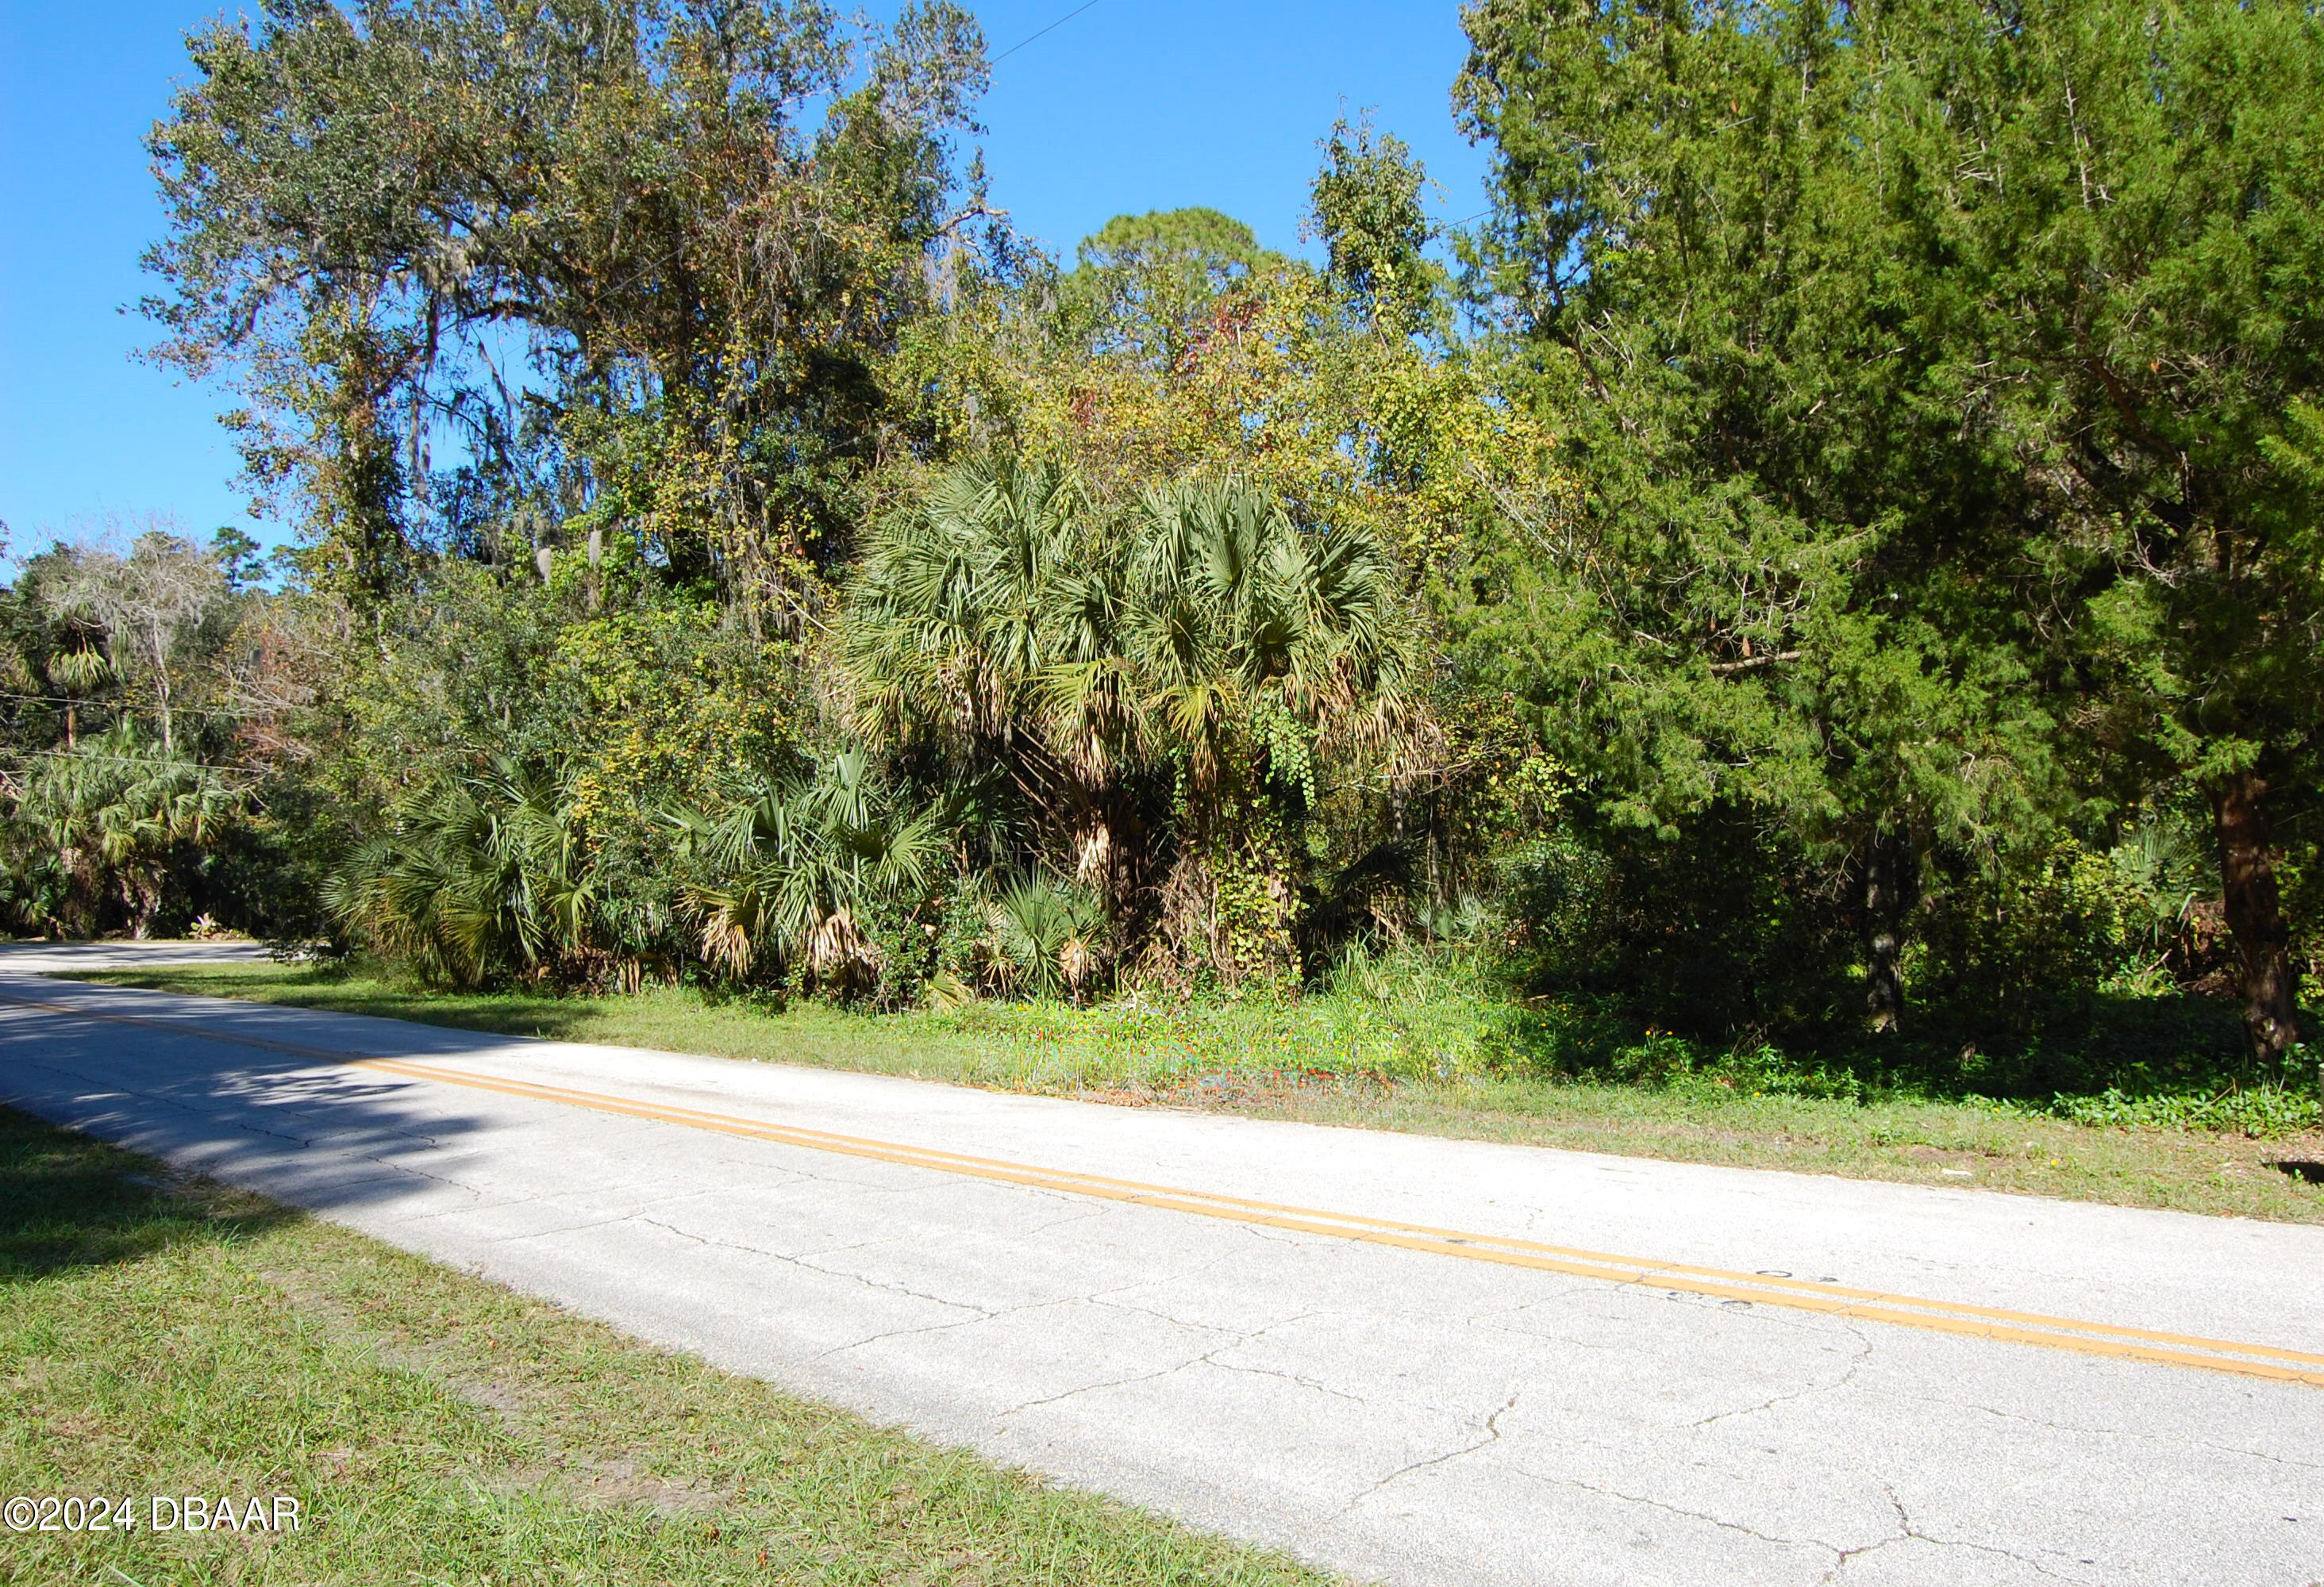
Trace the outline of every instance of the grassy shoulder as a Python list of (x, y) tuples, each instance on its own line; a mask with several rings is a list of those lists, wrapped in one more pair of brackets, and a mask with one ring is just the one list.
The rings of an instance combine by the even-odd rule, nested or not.
[[(551, 1307), (208, 1182), (172, 1181), (164, 1166), (0, 1108), (0, 1495), (137, 1496), (135, 1531), (0, 1532), (0, 1581), (50, 1583), (1230, 1583), (1239, 1587), (1321, 1587), (1323, 1576), (1104, 1500), (1056, 1488), (649, 1346)], [(297, 1499), (299, 1529), (152, 1530), (147, 1494), (266, 1501)]]
[[(614, 998), (434, 993), (359, 973), (258, 965), (82, 973), (78, 979), (395, 1017), (466, 1029), (858, 1069), (1136, 1105), (1164, 1105), (1605, 1152), (1960, 1187), (2285, 1221), (2324, 1223), (2324, 1133), (2310, 1129), (2255, 1136), (2232, 1131), (2080, 1123), (2004, 1105), (1895, 1096), (1870, 1100), (1753, 1092), (1748, 1084), (1625, 1085), (1508, 1076), (1396, 1078), (1361, 1067), (1368, 1032), (1346, 1006), (1077, 1010), (983, 1004), (949, 1014), (860, 1015), (803, 1004), (782, 1010), (668, 989)], [(1443, 1018), (1457, 1023), (1465, 1013), (1447, 1003)]]

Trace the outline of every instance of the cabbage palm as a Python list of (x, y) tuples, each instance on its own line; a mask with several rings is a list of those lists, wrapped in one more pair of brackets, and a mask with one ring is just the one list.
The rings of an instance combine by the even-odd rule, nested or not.
[(812, 981), (843, 991), (858, 992), (875, 982), (885, 959), (869, 927), (879, 906), (925, 893), (945, 854), (945, 825), (937, 808), (902, 811), (873, 775), (865, 751), (856, 748), (838, 754), (806, 775), (770, 780), (722, 812), (685, 811), (673, 814), (685, 849), (709, 878), (687, 890), (704, 957), (726, 973), (745, 977), (765, 965), (796, 969)]
[(913, 509), (889, 522), (872, 538), (851, 603), (847, 651), (861, 725), (876, 737), (933, 738), (951, 763), (1000, 773), (1048, 832), (1072, 850), (1081, 879), (1123, 885), (1112, 865), (1115, 830), (1125, 819), (1112, 773), (1134, 739), (1136, 700), (1120, 640), (1129, 572), (1119, 545), (1076, 483), (1056, 469), (987, 456), (946, 472)]
[(1375, 540), (1343, 529), (1303, 527), (1281, 500), (1242, 481), (1187, 481), (1148, 494), (1142, 505), (1128, 638), (1152, 734), (1185, 760), (1192, 785), (1183, 788), (1176, 861), (1165, 890), (1163, 927), (1182, 962), (1199, 955), (1231, 984), (1252, 973), (1280, 979), (1296, 971), (1292, 939), (1302, 844), (1296, 830), (1314, 803), (1317, 752), (1392, 746), (1412, 729), (1410, 633), (1395, 564)]
[(1156, 873), (1128, 782), (1139, 771), (1168, 781), (1184, 766), (1166, 916), (1205, 916), (1214, 963), (1234, 959), (1217, 917), (1215, 865), (1239, 842), (1272, 904), (1266, 953), (1284, 960), (1296, 882), (1282, 806), (1313, 803), (1314, 752), (1390, 747), (1411, 730), (1412, 627), (1394, 559), (1363, 533), (1304, 526), (1280, 499), (1241, 481), (1189, 481), (1149, 494), (1122, 520), (1108, 520), (1063, 473), (990, 457), (962, 464), (872, 538), (851, 606), (847, 651), (864, 726), (900, 738), (932, 736), (957, 758), (984, 758), (1007, 771), (1075, 880), (1102, 885), (1119, 913)]
[(946, 472), (916, 508), (883, 527), (868, 546), (852, 610), (848, 652), (867, 726), (933, 729), (956, 744), (1011, 735), (1053, 666), (1093, 661), (1110, 653), (1121, 593), (1095, 544), (1090, 508), (1074, 483), (1055, 469), (987, 457)]
[(429, 977), (469, 987), (517, 973), (574, 975), (605, 968), (633, 982), (639, 967), (612, 920), (613, 908), (571, 797), (571, 772), (496, 757), (415, 789), (392, 809), (386, 828), (351, 852), (326, 885), (324, 902), (332, 920), (389, 956), (410, 962)]
[(1106, 920), (1102, 903), (1087, 890), (1043, 876), (1022, 877), (1007, 884), (986, 907), (991, 968), (1009, 983), (1046, 997), (1082, 996), (1096, 986), (1106, 959)]
[(1410, 656), (1397, 568), (1374, 538), (1345, 529), (1304, 529), (1279, 499), (1245, 481), (1189, 481), (1149, 494), (1143, 504), (1129, 638), (1149, 709), (1205, 780), (1215, 772), (1222, 735), (1262, 711), (1287, 719), (1311, 732), (1346, 734), (1392, 721), (1408, 709), (1406, 688)]
[(81, 738), (70, 749), (41, 757), (25, 778), (13, 812), (17, 846), (55, 879), (55, 891), (40, 923), (75, 935), (89, 935), (100, 928), (109, 904), (120, 904), (134, 936), (146, 936), (165, 902), (171, 870), (189, 846), (199, 844), (235, 804), (235, 795), (216, 769), (143, 737), (125, 720), (100, 735)]

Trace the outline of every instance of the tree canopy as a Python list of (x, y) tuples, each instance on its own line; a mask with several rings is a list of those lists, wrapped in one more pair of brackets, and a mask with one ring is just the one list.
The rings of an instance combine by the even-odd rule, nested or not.
[[(1489, 156), (1489, 210), (1446, 229), (1411, 147), (1362, 114), (1323, 128), (1296, 240), (1204, 206), (1120, 215), (1064, 251), (1020, 234), (988, 198), (975, 112), (989, 70), (974, 19), (931, 0), (882, 25), (785, 0), (281, 0), (190, 35), (191, 73), (151, 138), (167, 225), (149, 254), (162, 361), (232, 382), (248, 483), (297, 533), (282, 556), (163, 524), (35, 551), (0, 599), (0, 902), (20, 929), (62, 933), (233, 924), (453, 983), (617, 991), (657, 979), (895, 1008), (989, 998), (1295, 998), (1379, 958), (1461, 963), (1492, 995), (1495, 1062), (1574, 1009), (1628, 1034), (1560, 1057), (1575, 1072), (1672, 1041), (1813, 1055), (1814, 1071), (2047, 1096), (2067, 1057), (2180, 1085), (2203, 1041), (2239, 1047), (2236, 1080), (2277, 1078), (2300, 1046), (2324, 916), (2318, 790), (2324, 444), (2324, 21), (2298, 0), (1908, 0), (1835, 9), (1784, 0), (1473, 0), (1453, 112)], [(2205, 1032), (2150, 1061), (2107, 1032)]]
[(1469, 127), (1494, 143), (1497, 213), (1470, 251), (1473, 282), (1537, 361), (1537, 399), (1565, 411), (1588, 497), (1545, 559), (1514, 538), (1484, 559), (1503, 592), (1471, 619), (1495, 655), (1538, 636), (1518, 666), (1551, 722), (1603, 757), (1622, 819), (1656, 821), (1726, 799), (1764, 811), (1821, 852), (1859, 914), (1876, 1018), (1895, 1006), (1903, 920), (1943, 849), (1989, 865), (2002, 849), (2153, 801), (2196, 800), (2211, 812), (2255, 1041), (2280, 1052), (2296, 1038), (2266, 790), (2299, 811), (2314, 733), (2313, 497), (2285, 449), (2318, 375), (2319, 167), (2324, 31), (2295, 4), (1800, 6), (1483, 3), (1468, 12), (1473, 51), (1455, 93)]
[(560, 6), (407, 0), (346, 12), (321, 2), (274, 6), (256, 26), (219, 22), (189, 40), (197, 76), (151, 139), (173, 226), (147, 261), (170, 289), (151, 306), (171, 334), (161, 354), (190, 371), (231, 370), (251, 399), (238, 419), (254, 483), (308, 513), (310, 574), (374, 602), (410, 576), (414, 544), (472, 544), (488, 557), (526, 558), (590, 529), (619, 536), (687, 576), (782, 583), (800, 562), (842, 553), (850, 489), (880, 446), (883, 405), (872, 365), (931, 296), (926, 256), (978, 217), (952, 146), (985, 78), (981, 33), (955, 5), (909, 5), (888, 31), (849, 25), (821, 5), (692, 5), (653, 0), (596, 0)]

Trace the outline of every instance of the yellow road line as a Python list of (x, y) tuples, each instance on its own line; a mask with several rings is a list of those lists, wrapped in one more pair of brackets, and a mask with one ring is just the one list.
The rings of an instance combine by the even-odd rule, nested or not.
[(1240, 1223), (1593, 1280), (2075, 1353), (2324, 1387), (2324, 1354), (2148, 1329), (1637, 1258), (1029, 1165), (526, 1081), (466, 1073), (422, 1063), (203, 1029), (182, 1021), (100, 1011), (58, 1000), (0, 995), (0, 1002), (380, 1072), (827, 1152)]

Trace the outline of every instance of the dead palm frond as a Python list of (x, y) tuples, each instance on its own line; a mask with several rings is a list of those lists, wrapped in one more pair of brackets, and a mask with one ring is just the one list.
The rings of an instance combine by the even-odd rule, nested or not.
[(840, 752), (803, 775), (774, 779), (719, 812), (681, 811), (671, 816), (690, 858), (706, 876), (685, 892), (706, 959), (727, 973), (744, 978), (763, 968), (794, 965), (815, 983), (854, 988), (876, 977), (882, 963), (880, 947), (862, 923), (881, 904), (924, 893), (944, 858), (946, 826), (937, 807), (903, 811), (871, 771), (868, 755), (861, 748)]

